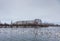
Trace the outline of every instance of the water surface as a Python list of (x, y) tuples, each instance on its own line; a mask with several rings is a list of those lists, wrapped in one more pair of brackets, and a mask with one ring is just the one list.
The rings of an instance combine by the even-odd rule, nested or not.
[(42, 28), (0, 28), (0, 41), (60, 41), (60, 27), (42, 27), (44, 28), (40, 27)]

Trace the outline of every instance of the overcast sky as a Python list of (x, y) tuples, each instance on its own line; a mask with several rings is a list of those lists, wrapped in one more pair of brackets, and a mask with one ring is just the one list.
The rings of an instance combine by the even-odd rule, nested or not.
[(9, 23), (12, 19), (12, 21), (23, 20), (32, 20), (37, 18), (38, 19), (42, 19), (42, 21), (49, 22), (56, 23), (60, 24), (60, 0), (0, 0), (0, 19), (2, 22), (6, 22)]

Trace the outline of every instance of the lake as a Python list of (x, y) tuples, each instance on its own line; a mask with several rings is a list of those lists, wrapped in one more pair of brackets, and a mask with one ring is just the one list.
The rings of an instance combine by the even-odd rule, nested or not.
[(60, 41), (60, 27), (39, 27), (41, 28), (38, 27), (36, 28), (0, 28), (0, 41)]

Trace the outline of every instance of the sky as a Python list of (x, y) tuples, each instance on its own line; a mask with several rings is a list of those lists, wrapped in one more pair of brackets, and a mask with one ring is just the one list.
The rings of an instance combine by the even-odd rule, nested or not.
[(54, 23), (60, 24), (60, 0), (0, 0), (0, 20), (2, 23), (6, 23), (4, 22), (9, 23), (12, 21), (15, 22), (13, 21), (24, 20), (28, 20), (41, 19), (43, 22)]

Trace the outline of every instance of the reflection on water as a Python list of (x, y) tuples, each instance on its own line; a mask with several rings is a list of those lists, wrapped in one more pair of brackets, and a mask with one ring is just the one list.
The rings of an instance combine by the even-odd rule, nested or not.
[(0, 28), (0, 41), (60, 41), (60, 27), (46, 27), (44, 28)]

